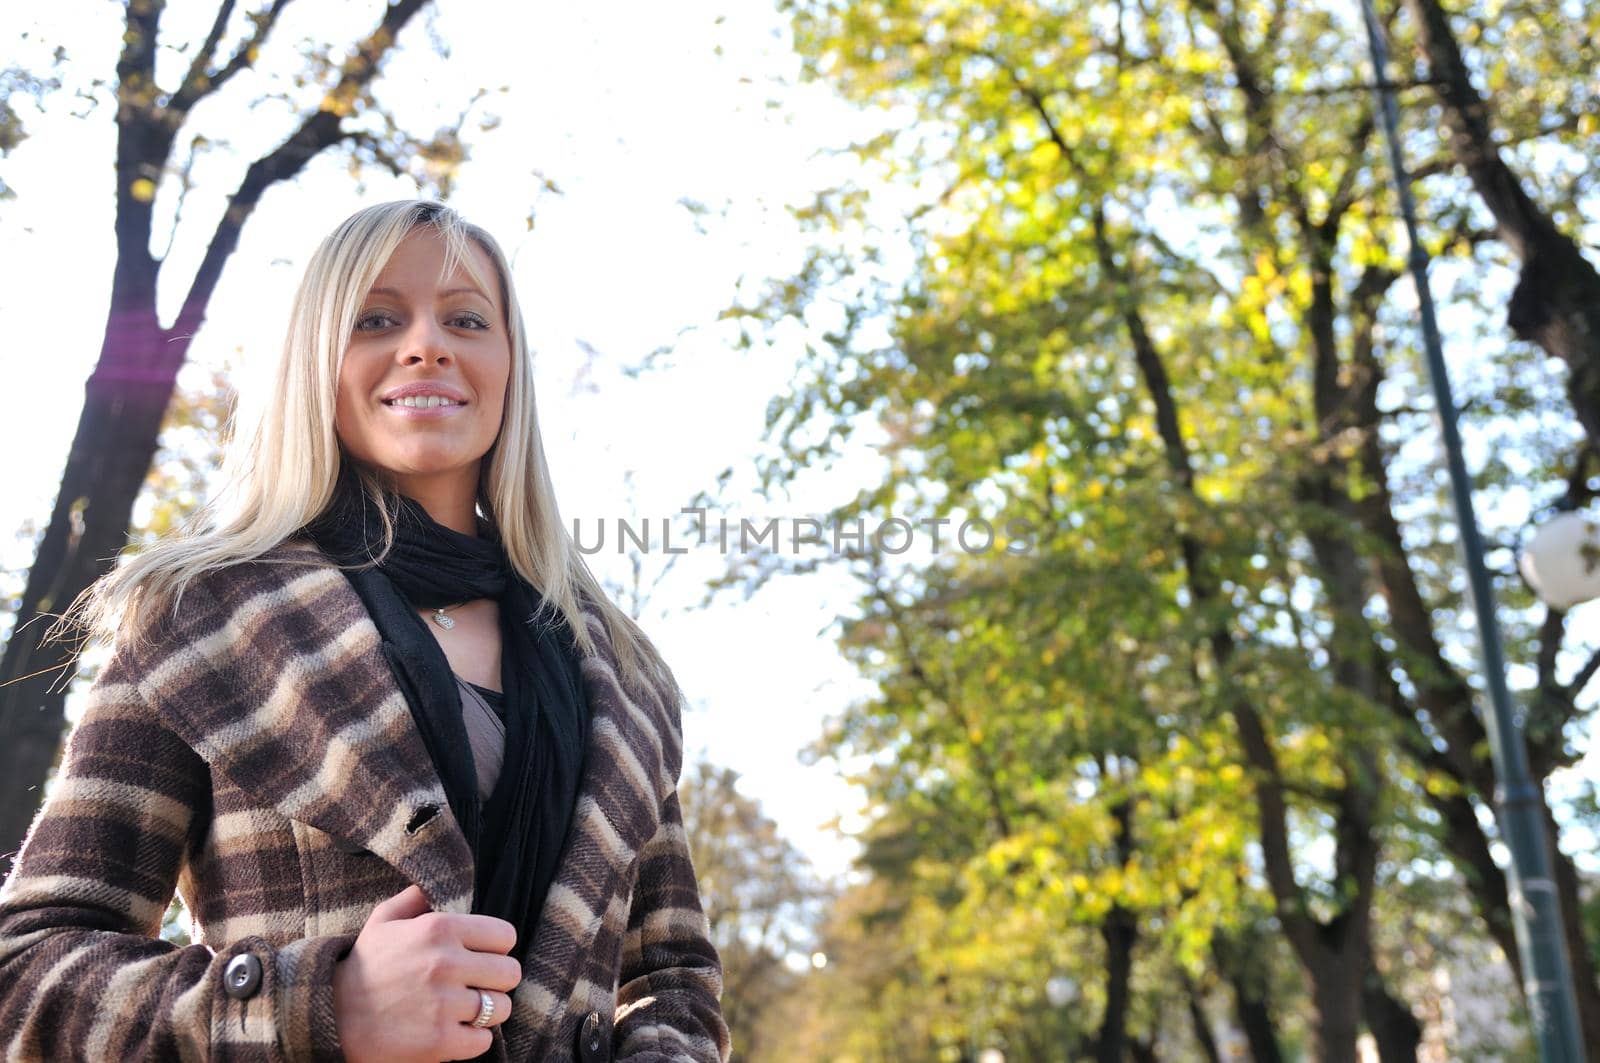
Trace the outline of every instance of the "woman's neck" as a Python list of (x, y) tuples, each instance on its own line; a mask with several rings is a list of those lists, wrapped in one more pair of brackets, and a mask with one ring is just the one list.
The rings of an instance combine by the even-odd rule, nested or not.
[(469, 480), (459, 476), (447, 477), (402, 477), (395, 486), (399, 491), (419, 504), (435, 522), (461, 534), (475, 537), (478, 533), (476, 508), (477, 498), (477, 478), (475, 473)]

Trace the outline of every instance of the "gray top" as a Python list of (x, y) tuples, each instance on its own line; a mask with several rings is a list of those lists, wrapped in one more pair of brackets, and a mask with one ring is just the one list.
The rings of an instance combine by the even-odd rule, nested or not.
[(457, 674), (455, 678), (460, 694), (463, 716), (478, 780), (478, 791), (481, 799), (487, 802), (493, 791), (503, 763), (505, 736), (504, 722), (477, 688)]

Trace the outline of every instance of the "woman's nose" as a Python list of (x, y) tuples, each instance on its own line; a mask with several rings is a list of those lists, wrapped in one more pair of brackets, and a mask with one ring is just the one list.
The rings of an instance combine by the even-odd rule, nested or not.
[(429, 317), (419, 316), (403, 334), (397, 353), (402, 364), (431, 363), (448, 363), (452, 357), (444, 330)]

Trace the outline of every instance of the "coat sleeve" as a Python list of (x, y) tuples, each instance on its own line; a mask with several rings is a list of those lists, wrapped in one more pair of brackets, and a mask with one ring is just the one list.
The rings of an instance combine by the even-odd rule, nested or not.
[[(251, 935), (215, 951), (203, 943), (180, 947), (157, 936), (183, 864), (209, 828), (210, 774), (200, 756), (160, 721), (138, 688), (139, 669), (118, 652), (91, 685), (86, 711), (69, 738), (60, 771), (0, 893), (0, 1060), (341, 1060), (332, 1007), (332, 965), (354, 944), (354, 935), (301, 939), (278, 949)], [(236, 984), (232, 993), (223, 987), (231, 963)]]
[(723, 982), (719, 957), (709, 938), (709, 926), (702, 908), (682, 820), (676, 789), (664, 801), (658, 830), (641, 851), (628, 926), (624, 938), (614, 1031), (615, 1060), (633, 1063), (666, 1063), (672, 1061), (723, 1063), (730, 1057), (730, 1035), (719, 1004)]

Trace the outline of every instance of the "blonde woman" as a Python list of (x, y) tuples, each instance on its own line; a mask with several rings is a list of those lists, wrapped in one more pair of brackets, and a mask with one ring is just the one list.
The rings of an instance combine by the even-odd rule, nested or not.
[[(83, 618), (114, 641), (52, 789), (0, 894), (0, 1059), (15, 1060), (727, 1060), (719, 959), (708, 939), (675, 791), (681, 762), (680, 691), (641, 630), (606, 598), (563, 528), (540, 441), (529, 352), (507, 262), (493, 238), (436, 202), (385, 203), (354, 214), (322, 243), (307, 266), (270, 393), (230, 444), (222, 491), (185, 532), (124, 561), (79, 603)], [(192, 944), (180, 948), (157, 935), (175, 889), (193, 915)]]

